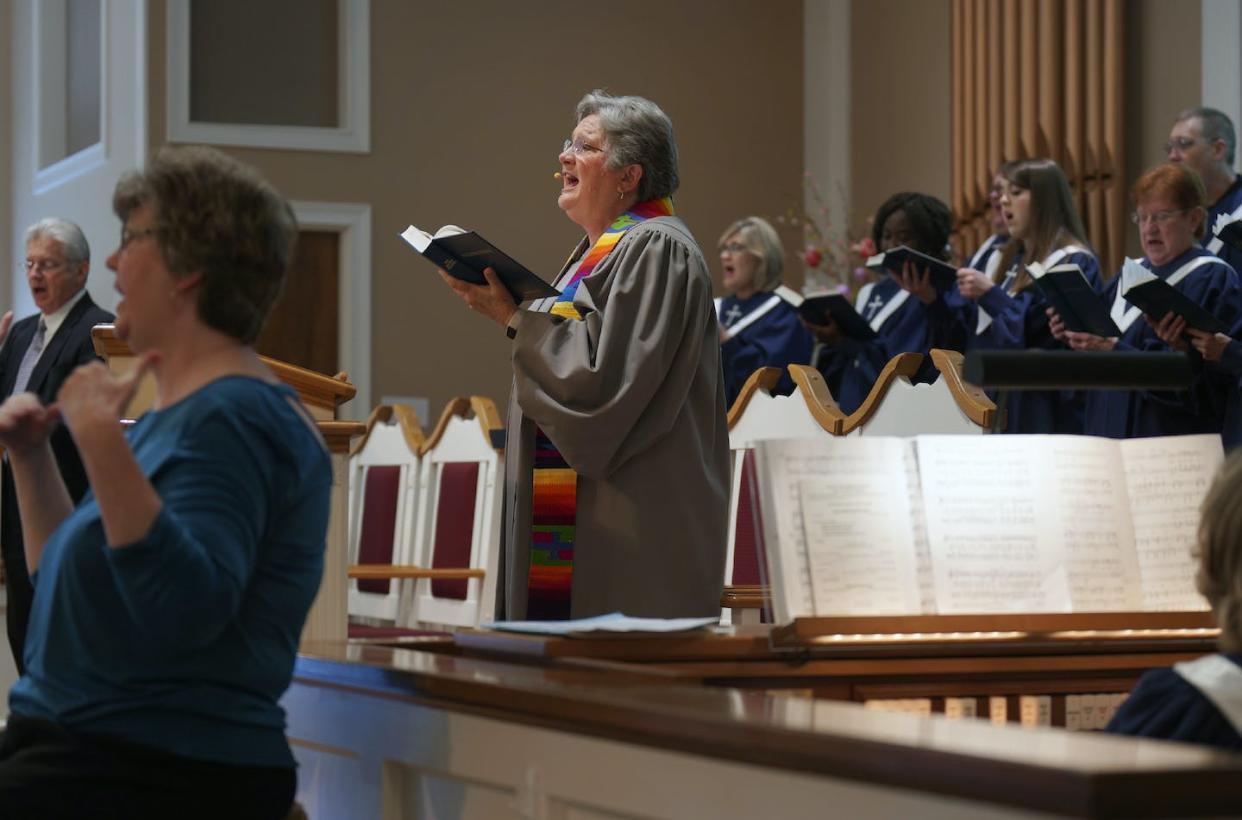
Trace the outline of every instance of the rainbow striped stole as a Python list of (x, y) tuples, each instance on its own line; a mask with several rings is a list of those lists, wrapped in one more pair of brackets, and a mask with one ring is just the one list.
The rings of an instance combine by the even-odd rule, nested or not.
[[(532, 519), (526, 620), (557, 620), (570, 618), (576, 514), (577, 476), (542, 429), (536, 427), (532, 479)], [(613, 249), (628, 230), (648, 218), (673, 214), (671, 198), (642, 202), (620, 216), (590, 248), (551, 309), (552, 314), (575, 320), (582, 320), (583, 316), (573, 303), (577, 287)]]
[(585, 254), (578, 268), (551, 309), (552, 314), (580, 321), (583, 317), (573, 303), (575, 294), (581, 280), (590, 275), (595, 268), (613, 249), (628, 230), (647, 219), (660, 216), (668, 216), (674, 213), (672, 202), (670, 198), (640, 202), (616, 219)]

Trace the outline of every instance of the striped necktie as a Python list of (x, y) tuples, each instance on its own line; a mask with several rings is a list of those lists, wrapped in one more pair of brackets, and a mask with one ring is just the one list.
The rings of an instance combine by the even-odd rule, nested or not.
[(17, 394), (25, 391), (31, 375), (39, 359), (44, 347), (46, 327), (44, 318), (40, 316), (36, 331), (21, 361), (12, 393)]

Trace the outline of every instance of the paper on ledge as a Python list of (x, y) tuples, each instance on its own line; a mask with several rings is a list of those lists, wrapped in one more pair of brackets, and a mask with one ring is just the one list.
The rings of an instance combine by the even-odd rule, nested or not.
[(587, 618), (552, 621), (498, 621), (482, 624), (480, 628), (501, 631), (572, 637), (616, 635), (620, 636), (659, 635), (693, 631), (717, 624), (719, 617), (671, 618), (648, 618), (627, 616), (619, 612)]

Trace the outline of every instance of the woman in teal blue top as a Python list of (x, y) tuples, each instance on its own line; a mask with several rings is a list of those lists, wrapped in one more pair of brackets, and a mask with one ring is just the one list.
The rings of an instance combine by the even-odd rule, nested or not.
[[(315, 426), (290, 389), (278, 383), (251, 348), (282, 286), (296, 228), (288, 204), (251, 170), (211, 149), (162, 150), (147, 169), (121, 179), (112, 203), (123, 224), (119, 249), (108, 259), (120, 295), (115, 329), (140, 358), (136, 372), (118, 379), (97, 363), (74, 371), (53, 406), (43, 407), (32, 394), (17, 395), (0, 407), (0, 439), (12, 462), (35, 593), (25, 657), (26, 673), (11, 691), (9, 721), (0, 742), (0, 817), (177, 817), (284, 818), (291, 806), (297, 779), (278, 700), (290, 682), (299, 636), (321, 578), (331, 476), (329, 458)], [(79, 448), (92, 489), (75, 510), (54, 467), (46, 436), (59, 420), (68, 426)], [(150, 371), (156, 384), (154, 408), (125, 433), (117, 422), (143, 373)]]

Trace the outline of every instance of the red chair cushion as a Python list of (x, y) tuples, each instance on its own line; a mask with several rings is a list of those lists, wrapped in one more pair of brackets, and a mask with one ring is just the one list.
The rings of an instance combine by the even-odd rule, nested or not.
[[(432, 568), (466, 568), (470, 566), (479, 470), (479, 462), (451, 462), (442, 464), (438, 487), (436, 522), (431, 564)], [(431, 582), (431, 592), (434, 597), (466, 600), (469, 579), (438, 580)]]
[[(393, 564), (401, 467), (397, 465), (375, 465), (366, 468), (362, 504), (362, 520), (359, 538), (358, 562), (362, 564)], [(364, 592), (386, 595), (391, 587), (388, 579), (358, 579), (357, 588)]]

